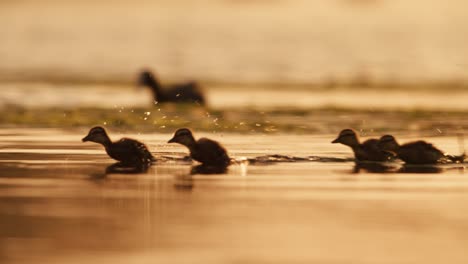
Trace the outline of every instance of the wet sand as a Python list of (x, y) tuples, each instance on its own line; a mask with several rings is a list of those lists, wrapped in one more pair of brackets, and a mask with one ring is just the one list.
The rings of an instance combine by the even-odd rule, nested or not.
[[(272, 263), (466, 263), (468, 221), (468, 183), (463, 166), (441, 166), (438, 171), (419, 173), (396, 173), (400, 164), (391, 164), (397, 168), (387, 173), (375, 173), (364, 169), (356, 173), (353, 162), (289, 162), (266, 165), (233, 165), (226, 175), (189, 175), (191, 165), (167, 161), (159, 163), (144, 174), (104, 174), (106, 167), (113, 163), (99, 146), (80, 143), (81, 133), (56, 130), (2, 130), (0, 150), (0, 258), (3, 263)], [(345, 147), (328, 143), (335, 135), (299, 136), (278, 135), (274, 136), (223, 134), (211, 135), (224, 142), (233, 157), (254, 157), (269, 154), (347, 158), (351, 157), (350, 151)], [(183, 156), (186, 152), (180, 146), (163, 144), (171, 136), (167, 134), (128, 135), (144, 140), (158, 156)], [(457, 153), (458, 147), (455, 139), (447, 137), (427, 138), (448, 152)]]

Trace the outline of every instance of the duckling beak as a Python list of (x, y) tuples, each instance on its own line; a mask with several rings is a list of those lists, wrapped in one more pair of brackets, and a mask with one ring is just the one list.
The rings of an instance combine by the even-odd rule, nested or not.
[(176, 143), (177, 142), (174, 136), (173, 138), (168, 141), (168, 143)]
[(82, 139), (82, 142), (85, 142), (90, 141), (89, 136), (89, 135), (85, 137)]
[(335, 144), (336, 143), (340, 143), (339, 138), (336, 138), (336, 139), (331, 142), (331, 143)]

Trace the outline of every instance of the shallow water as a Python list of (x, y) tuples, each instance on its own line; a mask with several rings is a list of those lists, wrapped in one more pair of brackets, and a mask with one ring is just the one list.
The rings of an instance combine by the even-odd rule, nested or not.
[[(297, 109), (311, 109), (325, 107), (334, 107), (358, 109), (399, 109), (410, 110), (414, 109), (437, 110), (467, 110), (468, 89), (453, 89), (454, 87), (448, 87), (444, 90), (404, 88), (400, 87), (378, 88), (371, 89), (363, 87), (356, 87), (340, 89), (300, 89), (288, 86), (278, 87), (202, 84), (210, 108), (218, 109), (241, 108), (272, 109), (276, 108)], [(153, 98), (148, 89), (137, 89), (136, 85), (86, 84), (61, 84), (34, 82), (28, 83), (0, 82), (0, 109), (12, 105), (16, 106), (40, 108), (49, 107), (67, 108), (78, 107), (96, 107), (105, 108), (128, 107), (150, 107), (154, 106)]]
[[(466, 253), (468, 228), (468, 180), (463, 166), (440, 166), (438, 172), (425, 170), (420, 173), (396, 173), (401, 164), (390, 164), (393, 168), (387, 173), (374, 173), (366, 170), (354, 171), (354, 163), (348, 161), (308, 162), (289, 162), (253, 165), (232, 165), (226, 175), (189, 175), (190, 165), (171, 161), (161, 162), (142, 175), (104, 174), (106, 167), (113, 163), (99, 146), (78, 142), (84, 133), (55, 130), (2, 130), (0, 150), (0, 258), (3, 263), (203, 263), (467, 263)], [(316, 156), (344, 159), (352, 156), (346, 147), (328, 143), (335, 135), (304, 136), (216, 134), (211, 136), (225, 143), (232, 156), (238, 159), (274, 154), (294, 155), (300, 157)], [(166, 134), (132, 135), (148, 143), (157, 156), (183, 157), (186, 152), (182, 147), (163, 143), (171, 136)], [(427, 138), (448, 152), (457, 153), (458, 147), (454, 138), (448, 137)]]

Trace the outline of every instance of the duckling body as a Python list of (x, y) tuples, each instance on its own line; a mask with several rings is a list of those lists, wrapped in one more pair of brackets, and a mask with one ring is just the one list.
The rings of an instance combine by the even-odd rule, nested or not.
[(353, 150), (356, 161), (373, 161), (377, 162), (388, 161), (392, 159), (394, 155), (388, 152), (381, 150), (378, 145), (379, 140), (375, 139), (370, 139), (360, 143), (356, 133), (350, 129), (346, 129), (341, 131), (338, 137), (331, 143), (340, 143), (349, 146)]
[(162, 103), (166, 103), (170, 102), (175, 103), (194, 103), (202, 105), (205, 105), (206, 101), (201, 89), (197, 83), (192, 81), (192, 82), (171, 85), (169, 86), (163, 87), (155, 76), (151, 72), (146, 70), (141, 73), (139, 79), (139, 84), (146, 86), (150, 88), (153, 94), (153, 98), (155, 102)]
[(104, 146), (106, 153), (112, 158), (122, 163), (122, 165), (131, 166), (149, 165), (156, 160), (150, 152), (146, 146), (146, 145), (136, 140), (128, 138), (123, 138), (116, 142), (112, 142), (103, 127), (93, 127), (90, 131), (86, 137), (81, 141), (85, 142), (90, 141), (98, 143)]
[(365, 141), (359, 145), (355, 147), (352, 147), (356, 159), (360, 161), (387, 161), (391, 159), (392, 155), (383, 151), (378, 147), (378, 142), (380, 142), (376, 139), (370, 139)]
[(400, 146), (400, 148), (397, 153), (400, 158), (407, 163), (412, 164), (434, 164), (440, 161), (446, 157), (443, 152), (435, 147), (431, 144), (424, 141), (417, 141), (415, 142), (407, 143)]
[(201, 138), (197, 140), (193, 150), (190, 150), (191, 154), (191, 157), (195, 160), (207, 165), (211, 165), (218, 166), (216, 165), (226, 166), (230, 164), (230, 159), (225, 148), (221, 146), (218, 142), (211, 140), (207, 138)]
[(189, 149), (191, 158), (201, 163), (206, 166), (212, 166), (227, 167), (230, 163), (230, 158), (227, 153), (226, 149), (219, 143), (213, 140), (206, 138), (202, 138), (195, 140), (192, 133), (189, 129), (183, 128), (178, 130), (177, 130), (172, 139), (167, 142), (170, 143), (177, 143), (181, 144), (185, 146)]
[(379, 141), (379, 147), (384, 150), (394, 152), (400, 159), (406, 163), (411, 164), (435, 164), (447, 158), (445, 154), (440, 150), (431, 144), (427, 142), (421, 140), (400, 145), (398, 143), (392, 135), (386, 135), (381, 137)]
[(137, 164), (150, 163), (156, 160), (149, 151), (146, 146), (146, 145), (136, 140), (128, 138), (123, 138), (118, 141), (113, 143), (109, 146), (105, 148), (107, 154), (112, 158), (121, 162), (129, 164)]

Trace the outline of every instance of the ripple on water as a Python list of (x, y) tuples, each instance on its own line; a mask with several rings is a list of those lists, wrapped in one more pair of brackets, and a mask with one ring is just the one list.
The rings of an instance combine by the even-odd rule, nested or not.
[[(236, 262), (237, 258), (258, 263), (282, 260), (286, 263), (296, 259), (295, 263), (326, 262), (337, 262), (336, 253), (347, 259), (363, 260), (363, 256), (373, 263), (385, 258), (403, 263), (408, 258), (429, 261), (441, 257), (454, 263), (463, 263), (468, 244), (461, 234), (468, 234), (468, 195), (468, 181), (465, 176), (464, 164), (435, 166), (440, 171), (431, 171), (432, 167), (421, 166), (428, 169), (423, 173), (412, 171), (416, 166), (403, 167), (401, 163), (355, 165), (347, 148), (325, 143), (334, 136), (303, 136), (287, 137), (288, 145), (280, 145), (277, 137), (226, 135), (222, 139), (237, 163), (228, 168), (225, 174), (202, 174), (186, 159), (186, 150), (180, 146), (161, 147), (167, 135), (141, 135), (152, 146), (157, 146), (160, 161), (144, 172), (106, 171), (114, 162), (107, 157), (102, 148), (56, 138), (51, 149), (38, 137), (31, 141), (15, 141), (16, 148), (0, 149), (0, 247), (6, 250), (7, 263), (39, 261), (46, 262), (69, 263), (78, 259), (90, 263), (115, 262), (177, 262), (194, 258), (203, 263)], [(437, 138), (438, 143), (450, 151), (458, 149), (452, 138)], [(255, 148), (252, 142), (261, 142), (272, 147), (268, 150)], [(376, 238), (385, 241), (384, 248), (375, 243)], [(392, 257), (385, 252), (390, 246), (392, 250)], [(80, 138), (79, 134), (70, 134), (69, 138)]]

